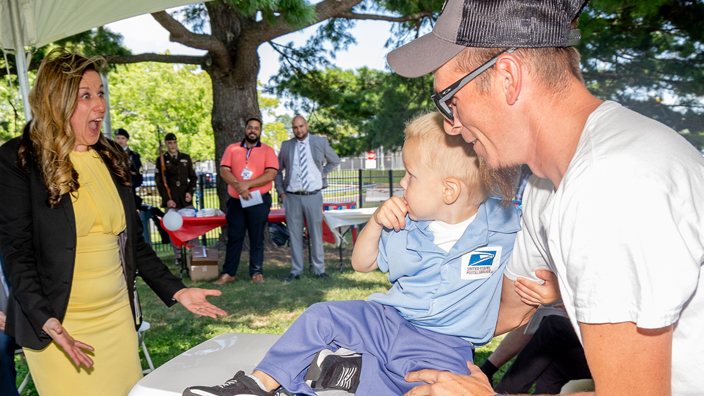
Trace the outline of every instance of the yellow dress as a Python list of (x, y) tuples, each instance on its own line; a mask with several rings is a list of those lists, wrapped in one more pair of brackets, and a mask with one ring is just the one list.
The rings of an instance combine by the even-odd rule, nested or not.
[(78, 395), (125, 396), (142, 375), (134, 317), (131, 311), (125, 280), (119, 255), (118, 234), (126, 228), (123, 206), (107, 167), (93, 150), (81, 153), (73, 151), (70, 158), (79, 176), (80, 189), (72, 198), (77, 228), (77, 241), (75, 267), (67, 311), (62, 324), (73, 338), (91, 346), (96, 350), (88, 355), (94, 360), (94, 366), (87, 371), (83, 365), (78, 369), (64, 351), (54, 341), (42, 350), (24, 349), (35, 386), (41, 396)]

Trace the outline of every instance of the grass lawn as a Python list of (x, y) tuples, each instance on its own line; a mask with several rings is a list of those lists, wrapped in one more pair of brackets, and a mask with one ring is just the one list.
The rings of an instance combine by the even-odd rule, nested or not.
[[(280, 280), (288, 275), (291, 267), (288, 246), (265, 252), (264, 274), (265, 284), (252, 284), (248, 274), (248, 256), (244, 252), (235, 283), (216, 287), (208, 281), (193, 282), (185, 276), (184, 282), (188, 287), (216, 288), (222, 291), (222, 297), (211, 297), (210, 301), (226, 311), (229, 315), (218, 320), (194, 315), (178, 304), (168, 309), (140, 278), (137, 285), (144, 317), (152, 326), (146, 334), (146, 341), (153, 363), (157, 367), (187, 350), (217, 335), (228, 332), (282, 334), (308, 306), (321, 301), (364, 299), (371, 293), (388, 291), (389, 285), (386, 275), (378, 271), (364, 274), (352, 271), (349, 259), (351, 249), (343, 249), (344, 273), (340, 274), (338, 250), (331, 245), (325, 244), (326, 271), (331, 277), (332, 281), (322, 281), (305, 271), (300, 280), (283, 285)], [(499, 344), (501, 337), (497, 337), (490, 343), (478, 349), (475, 362), (480, 366)], [(179, 275), (171, 252), (159, 253), (174, 274)], [(23, 379), (27, 369), (17, 359), (18, 379)], [(31, 383), (28, 394), (37, 394)], [(503, 374), (503, 370), (496, 375), (497, 380)], [(148, 366), (142, 356), (143, 368)], [(221, 251), (221, 263), (225, 256)]]

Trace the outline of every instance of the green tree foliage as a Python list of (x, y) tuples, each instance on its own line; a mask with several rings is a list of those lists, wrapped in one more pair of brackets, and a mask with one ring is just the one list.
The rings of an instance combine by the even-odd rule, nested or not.
[[(582, 66), (587, 87), (599, 98), (615, 100), (636, 111), (658, 120), (679, 132), (699, 149), (704, 148), (704, 30), (701, 22), (704, 18), (704, 5), (702, 1), (660, 0), (629, 2), (618, 0), (593, 0), (580, 17)], [(337, 70), (324, 60), (318, 60), (315, 69), (305, 62), (311, 58), (311, 44), (302, 49), (294, 49), (291, 45), (278, 47), (284, 61), (279, 75), (272, 79), (269, 91), (286, 98), (288, 106), (313, 113), (312, 127), (338, 139), (341, 152), (353, 154), (380, 146), (397, 147), (402, 143), (404, 122), (419, 111), (434, 107), (429, 101), (432, 87), (432, 78), (408, 80), (391, 73), (361, 69), (354, 72)], [(400, 43), (415, 38), (432, 18), (426, 18), (396, 26), (390, 45)], [(413, 13), (420, 4), (398, 1), (384, 2), (387, 9), (395, 9), (402, 13)], [(429, 2), (426, 6), (438, 6)], [(325, 34), (322, 28), (319, 37)]]
[(362, 68), (356, 71), (329, 68), (325, 70), (311, 70), (304, 73), (299, 69), (285, 67), (270, 83), (268, 91), (288, 99), (287, 106), (295, 110), (310, 114), (309, 121), (312, 131), (330, 136), (337, 152), (341, 155), (355, 155), (383, 145), (387, 149), (399, 148), (403, 145), (405, 123), (416, 114), (432, 109), (433, 105), (430, 99), (433, 87), (431, 75), (418, 79), (408, 79), (395, 74), (366, 68)]
[(632, 2), (617, 0), (593, 0), (581, 15), (579, 25), (582, 32), (582, 41), (579, 47), (585, 80), (590, 90), (599, 98), (615, 100), (634, 110), (660, 121), (681, 133), (691, 142), (700, 149), (704, 147), (704, 103), (704, 24), (704, 3), (700, 0), (655, 0)]
[(128, 66), (119, 66), (109, 74), (110, 85), (111, 119), (113, 128), (125, 128), (130, 134), (130, 146), (150, 162), (154, 161), (158, 151), (157, 128), (159, 128), (163, 140), (163, 134), (171, 132), (177, 134), (180, 150), (190, 154), (195, 161), (212, 159), (214, 155), (214, 147), (212, 127), (210, 121), (210, 113), (212, 105), (212, 90), (209, 76), (194, 66), (189, 65), (183, 66), (147, 62)]
[[(130, 134), (130, 146), (150, 162), (154, 162), (158, 151), (158, 134), (163, 141), (164, 134), (171, 132), (177, 134), (180, 150), (189, 154), (196, 161), (210, 160), (215, 158), (213, 133), (210, 117), (213, 97), (210, 77), (196, 66), (188, 65), (175, 65), (149, 62), (130, 65), (120, 65), (109, 74), (112, 125), (114, 129), (124, 127)], [(275, 118), (276, 122), (265, 124), (262, 140), (271, 146), (279, 147), (281, 141), (288, 138), (286, 127), (276, 116), (275, 111), (279, 104), (279, 99), (259, 96), (259, 105), (269, 116)]]

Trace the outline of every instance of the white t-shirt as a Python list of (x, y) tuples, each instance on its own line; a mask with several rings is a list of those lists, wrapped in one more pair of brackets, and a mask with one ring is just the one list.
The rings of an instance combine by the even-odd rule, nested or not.
[(547, 269), (556, 273), (567, 311), (579, 335), (578, 322), (591, 324), (633, 322), (640, 328), (661, 328), (675, 323), (673, 346), (672, 390), (674, 395), (704, 395), (704, 276), (700, 276), (704, 255), (704, 159), (699, 152), (674, 131), (661, 124), (629, 110), (614, 102), (605, 102), (591, 114), (585, 126), (575, 153), (557, 191), (549, 180), (532, 177), (523, 198), (523, 228), (519, 233), (505, 273), (512, 281), (520, 276), (538, 281), (534, 274), (535, 269)]
[(433, 233), (434, 238), (433, 243), (448, 253), (459, 239), (460, 239), (469, 225), (476, 218), (476, 214), (466, 220), (456, 224), (450, 224), (437, 220), (433, 221), (428, 225), (428, 229)]

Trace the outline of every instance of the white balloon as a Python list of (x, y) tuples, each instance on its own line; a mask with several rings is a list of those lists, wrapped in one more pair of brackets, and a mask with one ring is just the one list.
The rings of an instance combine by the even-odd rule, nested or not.
[(163, 224), (165, 228), (171, 231), (177, 231), (182, 227), (183, 223), (183, 218), (178, 212), (171, 210), (166, 213), (163, 218)]

